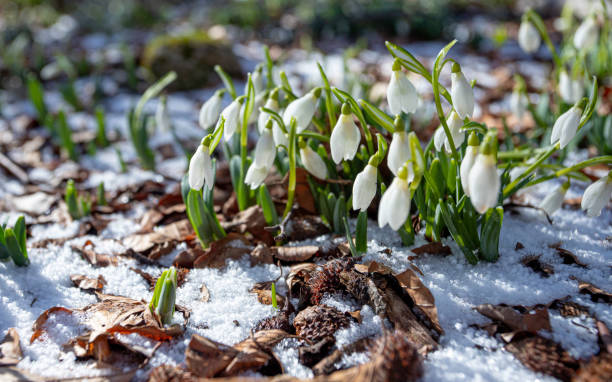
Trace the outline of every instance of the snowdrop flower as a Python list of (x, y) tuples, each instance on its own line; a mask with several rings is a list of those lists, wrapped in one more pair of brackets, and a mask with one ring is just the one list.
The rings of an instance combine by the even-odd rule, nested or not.
[[(259, 65), (255, 70), (252, 75), (251, 79), (254, 87), (255, 93), (258, 94), (262, 93), (265, 89), (265, 88), (263, 80), (263, 73), (262, 75), (263, 70), (261, 65)], [(245, 91), (246, 95), (247, 91)]]
[(224, 132), (224, 137), (226, 141), (229, 141), (237, 129), (240, 123), (240, 118), (241, 104), (244, 98), (238, 98), (233, 101), (222, 111), (221, 116), (225, 119)]
[(392, 173), (397, 176), (398, 172), (405, 162), (411, 159), (411, 153), (408, 135), (405, 131), (397, 131), (393, 133), (392, 140), (389, 149), (387, 157), (387, 164)]
[(297, 132), (300, 133), (308, 127), (314, 115), (318, 99), (321, 93), (321, 88), (316, 88), (305, 95), (295, 100), (288, 105), (283, 115), (283, 120), (286, 126), (289, 126), (292, 117), (296, 118), (297, 126)]
[(272, 120), (269, 120), (258, 141), (255, 148), (254, 159), (245, 176), (245, 183), (249, 185), (252, 189), (256, 189), (262, 184), (270, 170), (274, 162), (276, 151), (275, 144), (272, 135)]
[(551, 144), (560, 143), (560, 148), (563, 149), (573, 138), (576, 134), (582, 113), (582, 110), (579, 106), (575, 105), (559, 117), (555, 121), (551, 135)]
[(283, 132), (281, 128), (277, 123), (273, 123), (272, 131), (273, 135), (273, 138), (276, 146), (283, 146), (287, 149), (289, 145), (289, 141), (287, 135)]
[(464, 192), (469, 198), (470, 195), (468, 178), (469, 180), (469, 174), (475, 162), (478, 153), (479, 141), (477, 135), (473, 132), (469, 135), (468, 144), (465, 154), (461, 162), (460, 169), (460, 174), (461, 182)]
[(189, 162), (188, 177), (189, 184), (192, 189), (199, 190), (206, 184), (212, 190), (214, 177), (213, 170), (212, 161), (209, 149), (210, 138), (204, 138)]
[(445, 143), (446, 139), (446, 135), (443, 127), (439, 126), (436, 130), (434, 134), (434, 146), (436, 150), (436, 151), (440, 151)]
[[(278, 113), (280, 110), (278, 99), (279, 90), (275, 89), (270, 95), (266, 101), (263, 107)], [(258, 131), (261, 133), (264, 129), (270, 116), (266, 112), (261, 112), (258, 117)]]
[(353, 186), (352, 204), (354, 210), (360, 210), (365, 211), (371, 203), (376, 193), (377, 181), (377, 167), (369, 163), (365, 167), (356, 177)]
[(549, 215), (554, 214), (557, 210), (561, 208), (565, 195), (570, 185), (569, 180), (556, 189), (551, 193), (546, 196), (540, 204), (539, 207), (543, 210)]
[(345, 103), (342, 107), (342, 112), (331, 134), (330, 141), (330, 146), (332, 158), (335, 163), (338, 164), (343, 160), (352, 160), (356, 154), (361, 138), (359, 129), (355, 123), (351, 114), (349, 105)]
[(387, 89), (387, 99), (391, 113), (398, 116), (402, 111), (406, 113), (414, 113), (418, 105), (418, 94), (413, 84), (411, 83), (406, 74), (401, 71), (401, 67), (399, 59), (395, 59), (393, 63), (392, 72), (388, 88)]
[(474, 110), (474, 97), (473, 90), (469, 83), (461, 71), (460, 64), (454, 63), (452, 67), (451, 80), (451, 97), (454, 108), (460, 118), (463, 119), (467, 117), (471, 118)]
[(167, 108), (166, 97), (162, 97), (157, 105), (155, 116), (156, 124), (160, 130), (165, 132), (170, 130), (170, 121)]
[(410, 213), (411, 201), (411, 194), (408, 179), (408, 170), (406, 166), (402, 166), (397, 175), (383, 195), (380, 202), (378, 214), (378, 222), (380, 229), (388, 224), (394, 230), (398, 230), (406, 221)]
[(219, 90), (214, 93), (214, 95), (207, 100), (202, 106), (199, 113), (199, 124), (201, 128), (205, 130), (211, 127), (219, 118), (221, 111), (222, 104), (222, 100), (225, 90)]
[(300, 158), (305, 169), (311, 174), (316, 177), (320, 179), (327, 179), (327, 168), (322, 158), (314, 151), (304, 141), (300, 141)]
[(527, 95), (522, 90), (520, 86), (517, 86), (511, 95), (510, 100), (510, 109), (513, 114), (519, 119), (521, 119), (525, 113), (529, 105), (529, 101)]
[[(447, 125), (449, 128), (455, 147), (456, 148), (461, 146), (465, 139), (465, 133), (461, 129), (463, 126), (463, 120), (458, 117), (457, 113), (453, 110), (449, 116), (447, 120)], [(443, 127), (441, 125), (436, 131), (434, 137), (434, 145), (437, 151), (441, 150), (442, 145), (444, 145), (447, 152), (451, 152), (452, 150)]]
[(495, 147), (495, 141), (496, 137), (493, 135), (488, 135), (480, 147), (480, 152), (477, 156), (469, 172), (468, 183), (469, 196), (474, 207), (481, 214), (485, 213), (488, 209), (496, 206), (499, 197), (500, 185), (500, 180), (497, 171)]
[(268, 174), (270, 168), (256, 166), (254, 162), (249, 168), (245, 176), (245, 183), (252, 189), (256, 189), (261, 186)]
[(539, 32), (531, 22), (523, 19), (519, 28), (518, 35), (518, 42), (520, 47), (527, 53), (532, 53), (538, 50), (541, 42), (541, 38)]
[(572, 79), (569, 75), (566, 70), (561, 70), (559, 77), (559, 94), (564, 102), (569, 104), (573, 104), (579, 101), (582, 97), (584, 90), (581, 81), (578, 79)]
[(588, 186), (583, 195), (581, 205), (582, 209), (586, 211), (589, 217), (595, 217), (600, 215), (603, 208), (608, 202), (612, 195), (612, 171), (610, 171), (607, 176), (602, 177), (597, 181)]
[(591, 17), (586, 18), (577, 29), (574, 35), (573, 43), (576, 49), (585, 51), (589, 49), (597, 43), (598, 37), (598, 29), (596, 21), (594, 16), (589, 16)]

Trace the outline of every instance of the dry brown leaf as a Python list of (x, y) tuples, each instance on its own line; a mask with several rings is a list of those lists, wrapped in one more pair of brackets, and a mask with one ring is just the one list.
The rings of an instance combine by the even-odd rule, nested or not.
[(564, 381), (570, 381), (578, 368), (578, 362), (574, 359), (560, 346), (554, 342), (539, 336), (531, 336), (521, 339), (515, 339), (504, 348), (511, 353), (524, 365), (534, 371), (549, 375)]
[(231, 221), (223, 222), (222, 227), (229, 232), (236, 232), (242, 234), (247, 233), (247, 232), (252, 234), (254, 238), (267, 244), (268, 245), (274, 245), (274, 236), (264, 228), (267, 226), (262, 208), (258, 205), (254, 205), (242, 211), (240, 211), (233, 216)]
[(612, 354), (608, 353), (601, 353), (595, 356), (594, 356), (586, 363), (582, 364), (576, 375), (572, 378), (572, 382), (607, 382), (612, 381)]
[[(265, 305), (272, 305), (272, 296), (271, 285), (274, 281), (267, 281), (265, 282), (260, 282), (255, 284), (249, 291), (249, 292), (257, 294), (258, 300), (261, 303)], [(281, 295), (276, 294), (276, 297), (278, 306), (284, 306), (285, 302), (285, 298)]]
[(15, 365), (23, 358), (23, 354), (21, 349), (20, 342), (19, 334), (15, 328), (9, 328), (5, 337), (0, 343), (0, 366), (11, 366)]
[(609, 329), (604, 322), (597, 320), (596, 325), (598, 332), (598, 337), (600, 345), (601, 352), (606, 352), (612, 354), (612, 336)]
[(548, 309), (545, 307), (535, 309), (533, 313), (528, 312), (522, 313), (509, 306), (503, 305), (482, 304), (475, 308), (478, 312), (494, 321), (502, 324), (506, 326), (513, 332), (525, 332), (535, 334), (540, 330), (544, 330), (551, 331)]
[(421, 310), (429, 319), (433, 327), (439, 334), (443, 334), (444, 332), (439, 322), (437, 310), (435, 303), (435, 298), (428, 288), (424, 285), (415, 273), (412, 270), (408, 269), (400, 274), (395, 274), (394, 276), (402, 288), (410, 297), (414, 302), (415, 306)]
[(37, 216), (45, 214), (58, 200), (58, 195), (50, 195), (40, 191), (31, 194), (20, 196), (15, 196), (7, 195), (8, 203), (12, 204), (12, 209), (21, 212), (27, 213), (28, 215)]
[(139, 253), (144, 253), (151, 250), (156, 244), (171, 242), (177, 242), (184, 241), (186, 237), (192, 234), (192, 229), (188, 219), (183, 219), (161, 227), (153, 232), (142, 234), (135, 234), (124, 238), (122, 242), (125, 247)]
[(548, 264), (544, 263), (540, 261), (540, 255), (530, 255), (521, 259), (521, 263), (525, 266), (531, 269), (535, 272), (541, 275), (542, 277), (547, 278), (551, 275), (554, 274), (554, 270), (552, 266)]
[(592, 300), (595, 301), (601, 300), (608, 304), (612, 302), (612, 293), (604, 290), (588, 282), (573, 278), (577, 280), (579, 284), (578, 286), (580, 293), (586, 294), (590, 295)]
[(446, 246), (439, 242), (432, 242), (410, 250), (412, 252), (417, 255), (425, 254), (442, 255), (448, 255), (452, 254), (450, 247)]
[(72, 250), (78, 252), (86, 260), (91, 264), (95, 266), (105, 267), (111, 265), (117, 265), (118, 261), (116, 257), (104, 254), (100, 254), (95, 251), (95, 247), (93, 243), (89, 240), (80, 248), (75, 245), (71, 246)]
[(250, 253), (253, 248), (250, 242), (242, 235), (235, 233), (230, 233), (225, 237), (210, 244), (210, 247), (203, 251), (201, 255), (194, 260), (193, 267), (198, 268), (220, 268), (224, 267), (227, 259), (240, 259), (245, 255)]
[(209, 302), (210, 300), (210, 293), (206, 285), (204, 284), (203, 283), (200, 289), (200, 301), (205, 302)]
[(84, 275), (75, 274), (70, 276), (71, 280), (76, 287), (85, 291), (96, 291), (100, 292), (107, 283), (103, 276), (101, 274), (96, 278), (89, 278)]
[(304, 246), (297, 246), (289, 247), (291, 246), (273, 247), (269, 249), (273, 252), (273, 256), (282, 261), (289, 262), (302, 262), (310, 260), (313, 257), (320, 251), (320, 247), (312, 245), (308, 245)]
[(554, 243), (556, 244), (549, 245), (549, 247), (555, 249), (557, 253), (563, 260), (563, 264), (573, 264), (578, 266), (585, 269), (588, 265), (579, 260), (577, 256), (572, 252), (566, 249), (561, 247), (561, 243)]

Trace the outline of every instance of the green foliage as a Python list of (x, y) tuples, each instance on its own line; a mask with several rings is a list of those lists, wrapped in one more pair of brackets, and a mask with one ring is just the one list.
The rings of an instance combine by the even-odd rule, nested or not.
[(91, 214), (93, 203), (89, 194), (84, 195), (86, 196), (81, 196), (76, 189), (74, 181), (72, 179), (68, 180), (66, 187), (65, 196), (64, 199), (69, 213), (73, 219), (77, 220), (82, 218)]
[(17, 220), (13, 228), (6, 227), (6, 223), (0, 226), (0, 261), (7, 262), (10, 258), (18, 266), (27, 266), (31, 263), (28, 257), (26, 242), (26, 231), (25, 220), (23, 216), (20, 216)]
[(170, 324), (175, 310), (176, 293), (177, 285), (177, 271), (173, 266), (168, 269), (163, 271), (156, 283), (153, 295), (149, 305), (151, 312), (157, 316), (164, 325)]
[(72, 138), (72, 131), (68, 125), (64, 111), (60, 110), (58, 113), (56, 121), (57, 121), (57, 129), (62, 147), (67, 156), (72, 160), (76, 162), (80, 158), (77, 154), (75, 145)]

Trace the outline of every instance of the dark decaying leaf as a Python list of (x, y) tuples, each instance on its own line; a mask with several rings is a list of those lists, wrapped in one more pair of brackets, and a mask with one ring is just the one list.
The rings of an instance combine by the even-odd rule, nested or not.
[(298, 350), (298, 352), (300, 363), (306, 366), (311, 367), (320, 362), (323, 358), (327, 356), (332, 349), (335, 343), (335, 338), (331, 336), (326, 336), (317, 342), (311, 345), (301, 346)]
[(569, 277), (578, 280), (578, 288), (581, 294), (589, 294), (593, 301), (597, 301), (601, 300), (603, 302), (608, 303), (608, 304), (612, 302), (612, 293), (604, 290), (588, 282), (576, 279), (575, 277)]
[(576, 265), (582, 268), (586, 268), (588, 264), (586, 264), (580, 260), (578, 258), (574, 253), (566, 249), (559, 246), (553, 246), (552, 248), (556, 249), (556, 253), (563, 259), (563, 263), (565, 264), (572, 265)]
[(612, 354), (608, 353), (601, 353), (595, 356), (594, 356), (587, 362), (582, 364), (576, 375), (572, 378), (572, 382), (607, 382), (612, 381)]
[(232, 259), (237, 260), (250, 253), (253, 248), (251, 242), (242, 235), (235, 233), (230, 233), (225, 237), (210, 244), (210, 247), (203, 251), (193, 262), (193, 267), (198, 268), (221, 268), (225, 266), (228, 259)]
[(235, 214), (231, 221), (223, 222), (222, 227), (228, 232), (236, 232), (241, 234), (250, 233), (252, 234), (254, 238), (269, 245), (274, 245), (274, 237), (272, 233), (268, 232), (265, 228), (267, 224), (265, 220), (262, 208), (258, 205), (254, 205), (246, 209)]
[(448, 255), (452, 254), (450, 247), (446, 246), (439, 242), (432, 242), (416, 248), (411, 249), (410, 251), (418, 255), (423, 254), (444, 255)]
[(505, 325), (511, 332), (525, 332), (535, 334), (540, 330), (552, 331), (547, 307), (537, 308), (532, 312), (524, 307), (519, 307), (525, 312), (521, 313), (514, 308), (506, 305), (501, 305), (483, 304), (475, 308), (479, 313), (489, 318), (495, 322)]
[(141, 234), (134, 234), (127, 237), (122, 240), (122, 244), (127, 248), (135, 252), (142, 254), (146, 256), (157, 246), (164, 244), (166, 248), (170, 247), (174, 248), (177, 243), (185, 240), (193, 234), (193, 231), (189, 222), (188, 219), (183, 219), (158, 228), (153, 232)]
[(85, 291), (96, 291), (100, 292), (107, 283), (103, 276), (100, 275), (96, 278), (89, 278), (84, 275), (75, 274), (70, 276), (71, 280), (76, 287)]
[(327, 305), (315, 305), (307, 308), (299, 312), (296, 316), (293, 323), (297, 335), (315, 343), (328, 336), (333, 336), (338, 329), (348, 327), (351, 317), (335, 308)]
[(522, 338), (516, 337), (504, 348), (511, 353), (524, 365), (534, 371), (549, 375), (564, 381), (570, 381), (575, 372), (578, 368), (578, 362), (574, 359), (560, 346), (554, 342), (545, 338), (536, 335)]
[(23, 354), (21, 349), (20, 342), (19, 334), (15, 328), (9, 328), (5, 337), (0, 343), (0, 366), (10, 366), (15, 365), (23, 358)]
[(426, 315), (434, 329), (440, 334), (445, 333), (439, 323), (438, 315), (434, 297), (427, 287), (423, 284), (416, 274), (412, 270), (408, 269), (403, 272), (394, 276), (402, 288), (404, 292), (406, 292), (414, 302), (415, 306), (422, 311), (422, 313)]
[(86, 260), (91, 264), (95, 266), (105, 267), (111, 265), (117, 265), (118, 261), (117, 257), (105, 254), (96, 253), (94, 244), (89, 240), (81, 248), (75, 245), (71, 246), (72, 250), (78, 253)]
[(540, 261), (540, 255), (528, 255), (521, 259), (521, 263), (535, 272), (541, 275), (542, 277), (547, 278), (551, 275), (554, 274), (554, 270), (552, 266), (548, 264), (544, 263)]
[(604, 352), (612, 354), (612, 335), (609, 329), (604, 322), (597, 320), (596, 325), (598, 332), (598, 342), (600, 346), (601, 352)]
[(562, 317), (578, 317), (582, 315), (590, 316), (590, 312), (587, 307), (569, 300), (569, 296), (565, 298), (555, 300), (548, 305), (549, 308), (558, 310)]

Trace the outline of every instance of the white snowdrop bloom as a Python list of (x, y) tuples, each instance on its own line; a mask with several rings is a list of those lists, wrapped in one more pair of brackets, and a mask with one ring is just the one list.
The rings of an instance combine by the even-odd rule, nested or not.
[(191, 159), (189, 164), (188, 177), (189, 184), (192, 189), (199, 190), (206, 184), (212, 190), (214, 178), (212, 160), (209, 151), (209, 147), (203, 143), (199, 145)]
[(582, 97), (584, 93), (582, 82), (578, 79), (572, 79), (569, 75), (566, 70), (561, 70), (559, 77), (559, 94), (564, 102), (570, 104), (574, 104), (578, 102)]
[(443, 127), (439, 126), (436, 130), (434, 134), (434, 146), (436, 150), (436, 151), (440, 151), (445, 143), (446, 139), (446, 135)]
[(408, 135), (405, 131), (394, 132), (387, 156), (387, 163), (388, 167), (394, 175), (396, 175), (405, 162), (411, 159), (411, 153)]
[(527, 53), (532, 53), (538, 50), (541, 42), (541, 38), (539, 32), (531, 22), (523, 19), (519, 28), (518, 35), (518, 42), (521, 48)]
[[(260, 114), (259, 110), (262, 105), (263, 104), (265, 99), (265, 94), (263, 93), (259, 93), (261, 94), (256, 94), (255, 97), (253, 105), (253, 110), (252, 108), (251, 113), (249, 116), (248, 122), (249, 124), (254, 123), (257, 121)], [(245, 111), (246, 102), (244, 102), (241, 107), (240, 114), (241, 118), (243, 118)]]
[(377, 181), (377, 168), (369, 163), (356, 177), (353, 186), (352, 204), (354, 210), (360, 210), (365, 211), (371, 203), (376, 193)]
[(304, 131), (310, 124), (315, 112), (318, 99), (321, 92), (321, 88), (316, 88), (305, 95), (295, 100), (288, 105), (283, 114), (283, 120), (286, 126), (289, 126), (292, 118), (296, 118), (297, 128), (297, 132), (300, 133)]
[(468, 178), (469, 180), (469, 174), (475, 162), (478, 152), (479, 144), (478, 139), (475, 133), (472, 133), (468, 140), (468, 145), (466, 149), (465, 155), (461, 161), (460, 170), (460, 174), (461, 182), (464, 192), (469, 198), (470, 195)]
[(240, 123), (241, 108), (241, 104), (238, 100), (234, 100), (222, 111), (221, 116), (225, 119), (224, 130), (224, 137), (226, 141), (229, 141), (237, 129)]
[(283, 146), (287, 149), (289, 145), (289, 141), (287, 135), (283, 132), (281, 128), (278, 124), (274, 122), (272, 128), (273, 138), (276, 146)]
[(219, 118), (221, 111), (222, 105), (223, 91), (217, 91), (214, 95), (209, 98), (202, 106), (199, 113), (199, 124), (202, 129), (207, 129), (214, 125)]
[(478, 154), (468, 176), (468, 184), (469, 196), (473, 205), (477, 211), (481, 214), (496, 206), (499, 197), (500, 185), (500, 180), (497, 172), (496, 157), (491, 153), (482, 153), (483, 149), (481, 147), (481, 153)]
[(562, 185), (554, 190), (553, 192), (548, 194), (542, 201), (539, 206), (543, 210), (549, 215), (554, 214), (557, 210), (561, 208), (565, 195), (569, 187), (569, 182), (567, 182)]
[(556, 119), (551, 135), (551, 145), (560, 142), (560, 148), (563, 149), (573, 138), (576, 134), (580, 121), (582, 111), (578, 106), (574, 106)]
[[(263, 74), (263, 71), (261, 66), (259, 66), (254, 72), (251, 77), (254, 88), (256, 94), (260, 94), (265, 90)], [(247, 93), (246, 91), (245, 94)]]
[[(463, 124), (463, 120), (459, 117), (455, 111), (453, 110), (447, 120), (447, 124), (454, 142), (455, 148), (460, 147), (463, 143), (465, 139), (465, 132), (462, 131)], [(452, 150), (449, 142), (445, 134), (445, 139), (444, 144), (447, 152), (451, 152)]]
[(473, 90), (469, 83), (461, 71), (460, 66), (455, 63), (452, 68), (451, 79), (451, 99), (453, 103), (453, 106), (458, 115), (461, 119), (465, 119), (466, 117), (471, 118), (474, 110), (474, 97)]
[(573, 42), (576, 49), (581, 50), (587, 50), (594, 46), (597, 42), (598, 38), (598, 29), (595, 17), (591, 16), (583, 21), (577, 29), (574, 35)]
[(304, 144), (304, 147), (300, 147), (300, 158), (306, 170), (311, 174), (316, 177), (320, 179), (327, 179), (327, 168), (322, 158), (313, 150), (308, 145)]
[(602, 209), (606, 206), (612, 195), (612, 171), (606, 176), (605, 176), (588, 186), (583, 195), (581, 205), (582, 209), (586, 211), (589, 217), (595, 217), (600, 215)]
[(398, 59), (396, 59), (393, 64), (392, 72), (389, 84), (387, 90), (387, 99), (391, 113), (395, 115), (400, 114), (402, 111), (406, 113), (414, 113), (418, 105), (418, 95), (414, 86), (408, 78), (406, 74), (401, 71), (401, 66)]
[(245, 183), (252, 189), (257, 189), (264, 181), (268, 174), (270, 168), (265, 166), (258, 166), (253, 162), (247, 171), (245, 178)]
[(268, 127), (264, 128), (264, 130), (261, 134), (255, 148), (254, 159), (254, 164), (259, 167), (271, 167), (274, 161), (276, 153), (276, 149), (271, 129), (271, 122)]
[(335, 163), (338, 164), (343, 160), (352, 160), (357, 152), (361, 138), (359, 129), (354, 121), (348, 105), (344, 104), (342, 108), (342, 112), (331, 134), (330, 141), (330, 146), (332, 158)]
[(410, 213), (411, 199), (409, 183), (407, 179), (407, 171), (405, 166), (399, 172), (398, 176), (396, 176), (389, 187), (382, 196), (379, 206), (378, 217), (378, 223), (381, 228), (388, 224), (394, 230), (398, 230), (406, 221)]
[[(280, 107), (277, 99), (273, 98), (274, 97), (269, 97), (266, 101), (264, 105), (265, 108), (269, 109), (278, 113), (280, 111)], [(257, 126), (260, 133), (263, 131), (270, 116), (267, 112), (261, 112), (258, 116), (258, 121)], [(273, 123), (276, 124), (276, 122)]]
[(527, 95), (516, 88), (511, 95), (510, 100), (510, 109), (512, 113), (519, 119), (521, 119), (525, 113), (529, 105), (529, 101)]
[(168, 113), (166, 99), (164, 98), (159, 101), (157, 105), (155, 116), (155, 120), (157, 125), (160, 130), (166, 132), (170, 130), (170, 121)]

